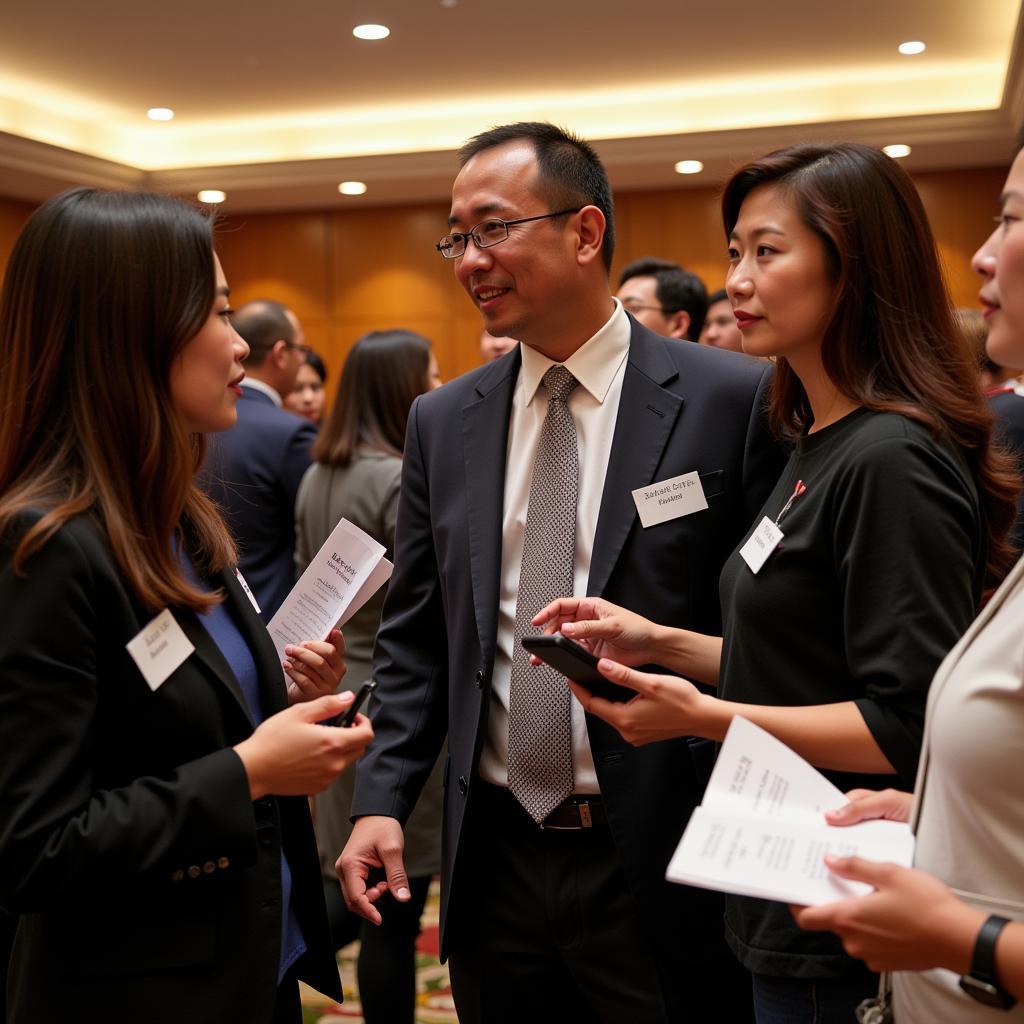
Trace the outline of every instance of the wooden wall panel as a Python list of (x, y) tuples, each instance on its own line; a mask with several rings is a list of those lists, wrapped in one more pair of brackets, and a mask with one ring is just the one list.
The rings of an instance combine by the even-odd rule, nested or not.
[[(343, 358), (357, 337), (371, 329), (406, 326), (433, 340), (443, 378), (447, 380), (478, 365), (479, 316), (455, 280), (452, 266), (441, 259), (433, 247), (447, 225), (448, 204), (440, 202), (394, 207), (226, 216), (218, 236), (218, 247), (236, 305), (258, 297), (273, 297), (292, 307), (302, 320), (309, 343), (324, 355), (331, 371), (328, 393), (333, 394)], [(718, 212), (719, 186), (621, 194), (616, 197), (618, 242), (612, 281), (629, 260), (650, 254), (675, 260), (702, 276), (711, 291), (723, 284), (727, 265)], [(955, 305), (976, 306), (978, 283), (969, 266), (970, 255), (989, 233), (1005, 173), (1002, 168), (920, 173), (914, 177), (933, 225)], [(18, 232), (32, 210), (31, 204), (0, 198), (0, 269), (4, 264)]]
[(0, 197), (0, 275), (1, 277), (16, 239), (25, 223), (35, 208), (34, 204), (12, 199)]

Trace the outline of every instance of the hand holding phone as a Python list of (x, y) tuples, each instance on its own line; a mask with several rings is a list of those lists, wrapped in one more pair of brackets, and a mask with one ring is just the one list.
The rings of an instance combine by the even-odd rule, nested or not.
[(523, 636), (522, 641), (523, 648), (562, 674), (578, 683), (596, 695), (615, 702), (625, 702), (636, 696), (636, 692), (607, 680), (597, 669), (598, 659), (579, 644), (557, 632), (549, 635)]
[(353, 726), (359, 713), (367, 702), (370, 696), (376, 689), (378, 684), (373, 680), (368, 680), (362, 684), (351, 704), (344, 712), (325, 721), (326, 725), (345, 728)]

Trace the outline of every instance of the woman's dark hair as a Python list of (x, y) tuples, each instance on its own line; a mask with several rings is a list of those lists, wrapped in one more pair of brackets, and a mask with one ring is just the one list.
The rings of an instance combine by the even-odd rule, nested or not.
[(311, 350), (306, 353), (305, 363), (311, 367), (318, 376), (322, 384), (326, 382), (328, 374), (326, 366), (321, 356), (314, 351)]
[(43, 512), (18, 542), (13, 563), (15, 571), (24, 571), (25, 560), (74, 516), (91, 515), (104, 529), (121, 572), (140, 603), (154, 610), (170, 605), (204, 609), (222, 598), (204, 593), (186, 581), (171, 542), (177, 535), (203, 574), (214, 574), (234, 562), (235, 547), (213, 503), (195, 486), (194, 477), (206, 449), (203, 437), (190, 434), (170, 399), (171, 365), (212, 314), (215, 290), (212, 221), (180, 201), (158, 194), (75, 188), (48, 200), (28, 220), (12, 251), (0, 296), (0, 536), (24, 513)]
[[(737, 170), (726, 186), (721, 205), (726, 236), (731, 236), (745, 198), (758, 186), (775, 185), (788, 197), (805, 225), (820, 237), (835, 290), (831, 314), (823, 336), (822, 363), (830, 379), (844, 396), (870, 409), (898, 413), (927, 426), (936, 437), (945, 437), (964, 451), (979, 491), (988, 534), (988, 585), (1000, 581), (1014, 556), (1005, 538), (1015, 516), (1018, 481), (1010, 458), (992, 442), (993, 418), (977, 387), (975, 362), (956, 327), (929, 221), (912, 181), (894, 160), (866, 144), (841, 143), (829, 145), (799, 145), (774, 152)], [(807, 396), (786, 358), (777, 359), (769, 414), (776, 431), (790, 436), (804, 432), (813, 420)]]
[(401, 457), (409, 411), (415, 398), (429, 389), (430, 341), (414, 332), (398, 329), (370, 332), (357, 340), (344, 363), (332, 412), (314, 445), (313, 456), (317, 462), (330, 466), (347, 466), (360, 449), (371, 449)]

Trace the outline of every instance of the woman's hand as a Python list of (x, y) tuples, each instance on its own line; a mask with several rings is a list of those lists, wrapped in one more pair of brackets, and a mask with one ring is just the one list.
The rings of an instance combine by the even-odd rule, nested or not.
[(708, 710), (708, 702), (714, 702), (715, 698), (704, 695), (691, 682), (678, 677), (643, 673), (603, 658), (598, 662), (598, 670), (610, 681), (637, 691), (637, 696), (625, 703), (612, 702), (597, 696), (571, 680), (571, 689), (586, 711), (608, 722), (632, 745), (641, 746), (651, 742), (690, 735), (705, 735), (701, 730)]
[(811, 930), (829, 930), (838, 934), (847, 953), (866, 962), (872, 970), (923, 970), (942, 966), (961, 974), (969, 970), (975, 938), (986, 915), (959, 901), (944, 883), (924, 872), (890, 863), (879, 863), (856, 857), (843, 858), (825, 857), (829, 868), (840, 877), (865, 882), (875, 887), (876, 892), (817, 907), (791, 908), (795, 920), (802, 927)]
[(293, 704), (335, 693), (346, 671), (344, 657), (345, 645), (341, 632), (335, 628), (329, 635), (327, 641), (305, 641), (300, 646), (288, 645), (284, 649), (288, 660), (281, 663), (288, 678), (287, 687), (289, 704)]
[(852, 825), (866, 820), (883, 819), (901, 822), (908, 822), (913, 798), (913, 794), (889, 788), (882, 791), (875, 791), (864, 789), (851, 790), (846, 795), (849, 802), (838, 809), (826, 812), (826, 817), (829, 824), (840, 826)]
[(639, 615), (599, 598), (563, 598), (548, 604), (532, 621), (535, 626), (544, 626), (544, 633), (549, 634), (557, 631), (588, 648), (595, 657), (607, 658), (625, 665), (634, 666), (661, 662), (658, 649), (662, 627)]
[(278, 795), (308, 795), (322, 791), (343, 771), (358, 758), (374, 736), (369, 718), (359, 714), (353, 727), (344, 728), (317, 724), (344, 711), (353, 701), (353, 693), (347, 691), (298, 703), (264, 720), (248, 738), (234, 747), (248, 775), (252, 799), (256, 800), (268, 793)]

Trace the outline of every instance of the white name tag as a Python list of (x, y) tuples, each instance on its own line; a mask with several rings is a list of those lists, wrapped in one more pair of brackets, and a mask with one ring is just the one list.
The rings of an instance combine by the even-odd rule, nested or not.
[(631, 491), (643, 529), (709, 508), (697, 470), (656, 483)]
[(753, 573), (757, 574), (785, 536), (776, 524), (766, 515), (757, 528), (740, 550), (740, 554)]
[(249, 600), (258, 615), (261, 610), (253, 594), (241, 572), (236, 567), (235, 572), (236, 578)]
[(128, 651), (151, 689), (155, 692), (166, 680), (188, 657), (195, 649), (171, 613), (170, 609), (165, 609), (145, 626), (125, 647)]

